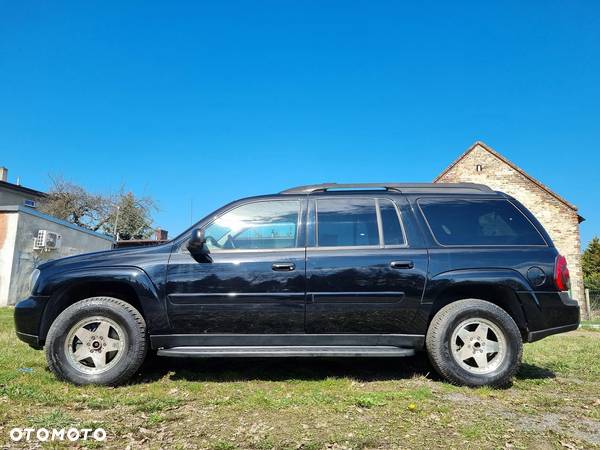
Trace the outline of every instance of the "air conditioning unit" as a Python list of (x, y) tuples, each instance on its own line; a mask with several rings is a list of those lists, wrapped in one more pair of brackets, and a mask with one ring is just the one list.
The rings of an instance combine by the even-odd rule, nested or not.
[(62, 237), (60, 234), (46, 230), (39, 230), (36, 238), (34, 238), (34, 250), (40, 250), (49, 251), (55, 249), (61, 248)]

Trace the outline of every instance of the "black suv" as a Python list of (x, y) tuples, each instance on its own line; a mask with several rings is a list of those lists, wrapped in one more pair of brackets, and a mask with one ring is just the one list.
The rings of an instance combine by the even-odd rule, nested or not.
[(14, 311), (18, 337), (35, 348), (45, 347), (49, 367), (57, 376), (77, 384), (118, 384), (130, 378), (140, 367), (149, 349), (155, 349), (160, 357), (264, 357), (303, 356), (400, 357), (426, 350), (435, 369), (450, 382), (472, 386), (507, 384), (520, 365), (523, 343), (579, 327), (579, 303), (569, 298), (569, 275), (566, 263), (537, 219), (516, 199), (478, 184), (329, 184), (295, 187), (277, 194), (238, 200), (218, 210), (173, 240), (161, 245), (92, 253), (47, 262), (32, 272), (30, 297), (20, 302)]

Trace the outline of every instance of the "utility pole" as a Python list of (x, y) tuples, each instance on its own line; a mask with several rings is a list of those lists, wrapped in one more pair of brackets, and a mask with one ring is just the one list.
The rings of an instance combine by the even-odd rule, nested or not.
[(118, 241), (117, 227), (119, 218), (120, 206), (117, 205), (116, 208), (116, 214), (113, 231), (113, 235), (114, 235), (117, 241)]

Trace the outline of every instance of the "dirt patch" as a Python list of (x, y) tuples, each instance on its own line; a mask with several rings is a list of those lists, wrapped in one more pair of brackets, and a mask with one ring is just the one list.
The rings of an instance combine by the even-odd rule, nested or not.
[(600, 422), (594, 420), (583, 418), (574, 418), (571, 414), (548, 413), (534, 416), (521, 416), (516, 419), (516, 424), (518, 428), (524, 431), (543, 432), (551, 431), (558, 434), (570, 436), (586, 442), (590, 444), (600, 445)]

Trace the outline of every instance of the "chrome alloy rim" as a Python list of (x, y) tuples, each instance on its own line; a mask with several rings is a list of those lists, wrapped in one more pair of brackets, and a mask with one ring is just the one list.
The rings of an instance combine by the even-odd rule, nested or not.
[(501, 365), (506, 356), (507, 344), (506, 337), (499, 327), (490, 321), (482, 318), (471, 318), (460, 323), (455, 329), (452, 335), (451, 342), (451, 353), (458, 364), (464, 369), (470, 372), (478, 374), (486, 374), (494, 371)]
[(65, 351), (70, 363), (78, 370), (90, 374), (97, 374), (105, 372), (116, 365), (124, 355), (127, 342), (126, 336), (121, 326), (111, 319), (101, 316), (95, 316), (84, 319), (71, 328), (65, 341)]

